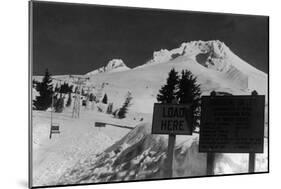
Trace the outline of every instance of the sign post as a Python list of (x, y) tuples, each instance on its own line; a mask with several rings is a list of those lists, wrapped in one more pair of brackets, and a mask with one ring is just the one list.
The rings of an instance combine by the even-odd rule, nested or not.
[(249, 169), (248, 167), (249, 173), (254, 173), (255, 171), (255, 153), (249, 153)]
[[(251, 152), (249, 154), (249, 159), (248, 163), (249, 161), (248, 172), (250, 173), (254, 173), (255, 171), (255, 161), (256, 157), (255, 159), (255, 153)], [(256, 91), (253, 91), (252, 94), (252, 96), (257, 96), (258, 95)]]
[(265, 96), (261, 95), (252, 95), (230, 96), (219, 96), (211, 95), (211, 96), (202, 96), (201, 121), (199, 143), (199, 152), (203, 152), (207, 153), (207, 175), (213, 175), (215, 153), (249, 153), (249, 172), (254, 172), (255, 166), (255, 153), (263, 153), (264, 137), (264, 118)]
[(162, 134), (169, 135), (168, 141), (167, 158), (167, 177), (169, 178), (173, 176), (173, 156), (176, 137), (176, 135), (192, 135), (192, 112), (190, 106), (191, 105), (182, 104), (170, 103), (172, 104), (164, 103), (166, 104), (155, 103), (154, 106), (153, 116), (152, 129), (152, 134)]
[(215, 153), (209, 152), (207, 152), (207, 175), (214, 175), (215, 161)]
[(60, 132), (59, 128), (59, 124), (57, 123), (53, 123), (53, 118), (54, 102), (54, 94), (52, 94), (52, 98), (51, 109), (51, 121), (50, 128), (49, 139), (51, 139), (53, 133), (55, 133), (59, 134)]
[(173, 176), (173, 156), (175, 143), (176, 135), (174, 134), (169, 134), (168, 143), (167, 159), (167, 177), (169, 178)]

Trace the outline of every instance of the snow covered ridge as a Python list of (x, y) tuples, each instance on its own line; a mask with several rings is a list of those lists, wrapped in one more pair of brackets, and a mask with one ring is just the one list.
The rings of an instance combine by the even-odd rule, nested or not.
[[(222, 75), (226, 79), (230, 81), (244, 90), (249, 89), (254, 89), (258, 91), (262, 94), (266, 94), (267, 86), (267, 74), (257, 69), (246, 62), (236, 55), (222, 42), (218, 40), (204, 41), (198, 41), (184, 42), (177, 48), (169, 50), (165, 49), (162, 49), (153, 53), (153, 58), (141, 67), (158, 64), (167, 63), (171, 62), (175, 64), (181, 62), (188, 64), (194, 63), (204, 67), (200, 70), (209, 70), (213, 74), (218, 75)], [(266, 86), (261, 86), (260, 83), (264, 83)]]
[(107, 65), (102, 67), (98, 69), (87, 73), (86, 75), (93, 75), (99, 73), (112, 72), (116, 72), (130, 70), (130, 68), (126, 66), (126, 65), (123, 61), (122, 59), (113, 59), (109, 61)]
[(145, 64), (147, 65), (153, 63), (162, 63), (173, 60), (180, 56), (186, 56), (192, 59), (205, 67), (213, 69), (222, 72), (226, 72), (234, 66), (235, 67), (242, 71), (249, 71), (254, 68), (234, 54), (224, 43), (218, 40), (203, 41), (199, 41), (183, 42), (180, 47), (173, 49), (169, 50), (165, 49), (162, 49), (153, 53), (153, 58)]
[(179, 56), (187, 56), (194, 59), (195, 60), (197, 55), (200, 54), (205, 54), (209, 55), (208, 58), (219, 58), (223, 59), (226, 55), (225, 49), (229, 49), (228, 48), (223, 42), (217, 40), (211, 41), (200, 41), (202, 40), (198, 41), (185, 42), (180, 45), (180, 47), (171, 50), (163, 49), (159, 50), (161, 51), (155, 51), (153, 54), (153, 59), (147, 62), (150, 63), (160, 63), (172, 60), (178, 57)]

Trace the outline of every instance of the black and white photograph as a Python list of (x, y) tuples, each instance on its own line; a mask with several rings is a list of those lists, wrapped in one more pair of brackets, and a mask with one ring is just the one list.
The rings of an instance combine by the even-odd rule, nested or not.
[(29, 1), (29, 64), (30, 78), (29, 167), (29, 187), (67, 186), (157, 180), (265, 173), (269, 172), (269, 22), (269, 16), (222, 13), (213, 13), (184, 10), (173, 10), (56, 2)]

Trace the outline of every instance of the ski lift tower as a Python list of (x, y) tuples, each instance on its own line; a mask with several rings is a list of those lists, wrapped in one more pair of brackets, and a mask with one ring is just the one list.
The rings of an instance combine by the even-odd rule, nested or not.
[(70, 75), (70, 79), (71, 78), (73, 79), (73, 83), (77, 85), (77, 90), (75, 92), (75, 99), (73, 107), (72, 116), (74, 118), (79, 118), (80, 112), (80, 108), (81, 94), (82, 86), (85, 86), (86, 85), (86, 81), (89, 80), (89, 77), (75, 76)]

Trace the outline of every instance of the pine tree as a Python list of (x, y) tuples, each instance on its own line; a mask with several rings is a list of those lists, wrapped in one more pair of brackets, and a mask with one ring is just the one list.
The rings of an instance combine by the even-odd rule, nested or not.
[(95, 101), (95, 97), (92, 92), (91, 94), (90, 92), (89, 99), (90, 102)]
[(131, 105), (131, 103), (132, 97), (130, 92), (128, 92), (124, 103), (122, 107), (120, 109), (117, 114), (119, 116), (117, 117), (121, 119), (125, 118), (128, 111), (128, 109)]
[(36, 89), (37, 85), (39, 82), (34, 79), (32, 81), (32, 87)]
[(55, 101), (54, 106), (55, 112), (60, 113), (63, 111), (64, 105), (64, 98), (62, 97), (60, 97)]
[(70, 92), (72, 92), (73, 88), (73, 85), (69, 85), (68, 83), (64, 82), (65, 83), (61, 85), (60, 89), (60, 93), (62, 93), (66, 94)]
[(60, 85), (59, 93), (62, 94), (62, 93), (66, 93), (66, 83), (64, 81), (64, 83)]
[(71, 105), (72, 101), (71, 92), (69, 92), (68, 101), (67, 99), (66, 107), (69, 107)]
[(73, 88), (74, 86), (73, 85), (69, 85), (69, 91), (68, 92), (72, 93), (73, 92)]
[(38, 95), (34, 101), (34, 105), (35, 109), (40, 110), (45, 110), (51, 106), (52, 102), (53, 89), (51, 76), (48, 71), (49, 70), (46, 70), (45, 75), (42, 81), (43, 82), (38, 82), (36, 86), (36, 89), (39, 93), (39, 97)]
[(103, 98), (102, 103), (107, 104), (108, 98), (106, 93)]
[(193, 130), (197, 127), (199, 126), (200, 120), (200, 99), (201, 93), (200, 86), (201, 85), (197, 84), (197, 79), (190, 71), (184, 70), (181, 73), (181, 78), (180, 78), (178, 87), (179, 89), (176, 94), (178, 102), (181, 104), (191, 104), (192, 115), (192, 119), (193, 121), (192, 126)]
[(109, 105), (108, 105), (106, 113), (108, 114), (112, 114), (113, 110), (113, 103), (109, 103)]
[(169, 74), (167, 79), (167, 83), (159, 90), (159, 94), (157, 96), (157, 101), (161, 103), (172, 103), (172, 101), (175, 97), (176, 91), (177, 93), (177, 87), (179, 80), (178, 72), (176, 72), (174, 68), (169, 72)]
[(60, 90), (60, 86), (59, 88), (58, 83), (56, 83), (55, 90), (55, 92), (59, 92)]

